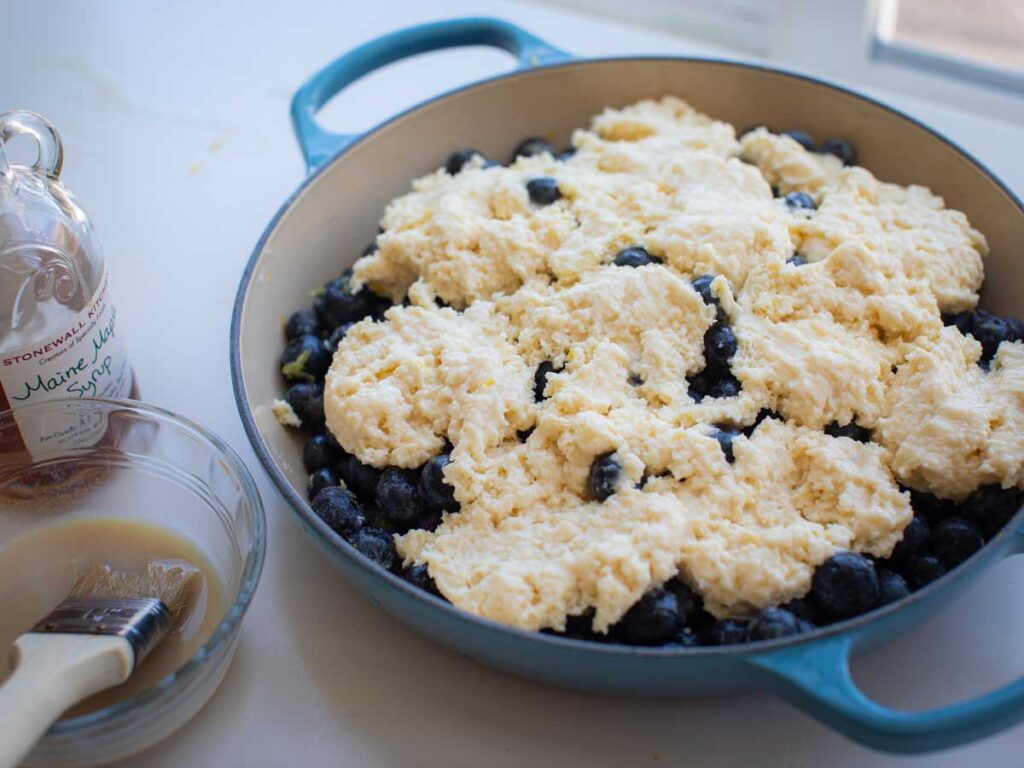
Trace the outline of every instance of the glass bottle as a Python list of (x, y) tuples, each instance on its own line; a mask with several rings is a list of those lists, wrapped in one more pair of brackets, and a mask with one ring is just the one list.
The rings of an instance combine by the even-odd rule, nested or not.
[[(0, 411), (11, 407), (16, 422), (18, 407), (55, 398), (107, 397), (137, 399), (133, 373), (128, 362), (109, 288), (105, 261), (91, 223), (74, 197), (59, 180), (63, 159), (62, 143), (54, 127), (42, 116), (25, 110), (0, 113)], [(93, 445), (105, 436), (106, 424), (72, 423), (58, 419), (46, 424), (29, 426), (27, 418), (16, 437), (6, 436), (7, 443), (17, 438), (33, 454), (59, 448)], [(31, 137), (38, 146), (38, 157), (31, 166), (13, 165), (3, 147), (18, 134)], [(4, 445), (0, 451), (10, 452), (14, 446)]]

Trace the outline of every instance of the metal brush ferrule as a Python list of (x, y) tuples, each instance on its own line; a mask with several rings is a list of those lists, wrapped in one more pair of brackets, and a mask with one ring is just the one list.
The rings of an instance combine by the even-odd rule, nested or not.
[(40, 633), (90, 634), (124, 637), (134, 650), (134, 664), (136, 668), (168, 631), (170, 624), (170, 616), (163, 602), (155, 598), (98, 599), (88, 598), (68, 598), (58, 605), (51, 613), (32, 628), (31, 632)]

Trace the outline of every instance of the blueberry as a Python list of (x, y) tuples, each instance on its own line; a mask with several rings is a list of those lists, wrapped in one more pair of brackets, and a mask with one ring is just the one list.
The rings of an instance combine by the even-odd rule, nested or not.
[(442, 513), (438, 510), (425, 508), (422, 516), (415, 524), (414, 528), (431, 532), (435, 531), (442, 522)]
[(348, 332), (355, 323), (353, 322), (347, 322), (337, 327), (329, 336), (327, 342), (328, 347), (332, 352), (335, 351)]
[(436, 512), (458, 512), (460, 508), (458, 501), (454, 498), (454, 488), (445, 481), (443, 473), (444, 468), (451, 462), (449, 454), (445, 453), (432, 458), (425, 463), (421, 470), (419, 488), (421, 497), (429, 509)]
[(402, 578), (411, 584), (427, 592), (436, 596), (441, 596), (434, 580), (430, 574), (426, 564), (417, 564), (404, 569), (401, 574)]
[(979, 309), (974, 314), (971, 324), (971, 333), (982, 346), (984, 359), (992, 359), (995, 355), (999, 345), (1002, 341), (1010, 340), (1013, 335), (1010, 324), (1003, 318), (985, 310)]
[(952, 314), (942, 314), (942, 320), (945, 326), (954, 326), (959, 330), (962, 335), (967, 335), (972, 333), (972, 325), (973, 315), (967, 312)]
[(616, 636), (626, 643), (634, 645), (660, 645), (670, 640), (683, 626), (683, 621), (675, 595), (667, 590), (655, 588), (649, 591), (636, 603), (630, 608), (615, 627)]
[(996, 535), (1017, 512), (1021, 505), (1021, 493), (1015, 489), (1004, 489), (997, 485), (987, 485), (981, 487), (963, 503), (963, 513), (977, 524), (984, 536), (990, 538)]
[(376, 498), (377, 506), (384, 521), (399, 531), (404, 532), (417, 526), (424, 516), (424, 509), (418, 486), (418, 479), (414, 472), (396, 467), (388, 467), (382, 473), (376, 487)]
[(564, 630), (561, 635), (569, 638), (599, 642), (604, 642), (605, 638), (596, 634), (593, 630), (592, 624), (595, 613), (594, 608), (588, 608), (581, 614), (567, 616)]
[(360, 503), (351, 491), (337, 486), (322, 489), (315, 497), (312, 502), (313, 511), (333, 530), (344, 538), (348, 539), (358, 530), (366, 525), (366, 518)]
[(520, 443), (526, 443), (534, 431), (536, 427), (531, 427), (525, 430), (520, 430), (516, 432), (517, 438)]
[(280, 357), (280, 364), (281, 372), (286, 380), (295, 382), (299, 381), (314, 382), (323, 378), (330, 366), (332, 356), (323, 339), (315, 335), (307, 334), (292, 340), (287, 344)]
[(1003, 319), (1009, 329), (1010, 333), (1007, 339), (1009, 341), (1024, 341), (1024, 321), (1012, 316), (1004, 316)]
[(902, 538), (895, 546), (892, 552), (891, 560), (897, 563), (904, 562), (923, 548), (930, 537), (930, 527), (925, 517), (921, 514), (916, 514), (904, 529)]
[(382, 529), (373, 527), (364, 527), (355, 532), (352, 536), (350, 542), (360, 553), (375, 563), (388, 570), (393, 568), (397, 560), (397, 554), (391, 534)]
[(570, 146), (558, 153), (556, 157), (559, 161), (566, 161), (573, 157), (576, 153), (576, 148)]
[(305, 335), (318, 335), (320, 332), (320, 326), (315, 314), (312, 309), (303, 309), (293, 313), (287, 320), (284, 330), (286, 339), (291, 340), (298, 338)]
[(894, 602), (910, 594), (910, 590), (904, 578), (898, 574), (885, 568), (877, 568), (877, 572), (879, 584), (879, 605), (885, 605)]
[(334, 470), (325, 467), (317, 470), (310, 474), (307, 481), (307, 497), (311, 502), (323, 489), (338, 485), (338, 478)]
[(792, 614), (799, 620), (813, 627), (813, 626), (824, 623), (817, 607), (809, 597), (803, 598), (795, 598), (780, 606)]
[(378, 250), (378, 246), (376, 240), (372, 241), (366, 246), (364, 248), (361, 255), (364, 257), (370, 256)]
[(687, 378), (688, 388), (688, 395), (697, 403), (702, 402), (704, 398), (708, 396), (717, 381), (714, 370), (704, 369), (696, 374)]
[(728, 425), (715, 424), (713, 427), (711, 434), (719, 443), (722, 450), (728, 463), (733, 463), (734, 459), (733, 450), (733, 440), (742, 433), (738, 428)]
[(966, 519), (955, 517), (949, 517), (938, 522), (932, 529), (929, 544), (929, 548), (933, 554), (937, 556), (946, 568), (952, 568), (961, 563), (981, 548), (984, 542), (980, 531), (974, 523)]
[(445, 168), (448, 174), (453, 176), (458, 174), (466, 164), (476, 155), (481, 154), (475, 149), (466, 148), (458, 150), (449, 156), (445, 164)]
[(637, 246), (633, 246), (622, 250), (617, 254), (612, 263), (617, 266), (634, 268), (652, 264), (658, 264), (663, 263), (662, 259), (650, 255), (643, 247)]
[(602, 502), (615, 493), (622, 474), (622, 468), (613, 457), (613, 453), (606, 453), (595, 458), (589, 472), (587, 486), (588, 498), (592, 500)]
[[(385, 312), (395, 304), (388, 297), (376, 294), (366, 286), (359, 291), (359, 295), (365, 304), (367, 311), (363, 317), (370, 317), (374, 319), (379, 320), (383, 318)], [(408, 301), (403, 301), (403, 305), (407, 305)]]
[(514, 162), (518, 157), (531, 157), (547, 153), (553, 155), (557, 153), (552, 143), (541, 137), (530, 137), (521, 142), (516, 148), (511, 158), (510, 162)]
[(314, 436), (307, 440), (303, 448), (303, 463), (308, 473), (326, 467), (334, 467), (340, 459), (342, 452), (335, 438), (329, 433), (322, 433)]
[(734, 397), (740, 394), (741, 388), (741, 382), (730, 374), (727, 374), (713, 384), (707, 396), (714, 399)]
[(688, 623), (696, 618), (703, 609), (703, 601), (699, 594), (688, 585), (677, 578), (673, 578), (664, 585), (665, 589), (675, 595), (679, 612), (683, 619), (684, 623)]
[(337, 464), (338, 474), (348, 487), (360, 498), (366, 503), (371, 503), (375, 501), (377, 484), (382, 474), (380, 470), (360, 462), (355, 456), (343, 452)]
[(692, 287), (701, 297), (705, 304), (712, 305), (717, 305), (718, 301), (711, 291), (711, 285), (715, 276), (711, 275), (703, 275), (696, 278), (692, 281)]
[(705, 397), (712, 398), (725, 398), (737, 396), (741, 389), (741, 383), (727, 370), (723, 371), (720, 367), (710, 366), (688, 378), (688, 394), (695, 402), (700, 403)]
[(869, 442), (871, 437), (871, 430), (857, 425), (853, 420), (849, 423), (841, 426), (836, 422), (831, 423), (824, 429), (825, 433), (835, 438), (844, 437), (860, 442), (865, 443)]
[(702, 644), (708, 644), (709, 639), (711, 632), (717, 621), (713, 615), (704, 609), (700, 609), (695, 615), (687, 617), (687, 625), (696, 633)]
[(747, 641), (752, 642), (776, 639), (801, 633), (805, 628), (796, 616), (787, 610), (776, 607), (768, 607), (759, 612), (751, 621), (747, 629)]
[(535, 402), (540, 402), (546, 398), (544, 392), (547, 385), (547, 378), (550, 374), (559, 372), (550, 361), (543, 361), (537, 367), (534, 378), (534, 394)]
[(911, 490), (911, 505), (915, 512), (919, 512), (928, 516), (929, 520), (932, 521), (953, 515), (959, 515), (959, 508), (954, 502), (936, 497), (926, 492)]
[(693, 279), (692, 286), (701, 297), (705, 304), (716, 307), (716, 321), (720, 323), (725, 320), (725, 314), (720, 305), (719, 301), (713, 294), (711, 290), (711, 284), (715, 278), (713, 275), (703, 275)]
[(787, 193), (784, 198), (786, 206), (793, 209), (814, 210), (817, 208), (813, 198), (807, 193), (800, 191)]
[(556, 180), (550, 177), (541, 177), (532, 179), (527, 182), (527, 191), (531, 201), (540, 205), (549, 205), (559, 200), (562, 196)]
[(293, 384), (287, 391), (284, 398), (305, 427), (317, 428), (324, 424), (323, 384), (318, 383), (304, 383)]
[(806, 264), (806, 260), (799, 254), (795, 254), (788, 259), (786, 263), (796, 267), (802, 266)]
[(805, 131), (795, 130), (788, 130), (782, 131), (781, 135), (787, 136), (794, 140), (806, 150), (811, 152), (815, 151), (815, 146), (814, 141), (811, 135)]
[(322, 292), (314, 301), (314, 309), (322, 327), (331, 331), (345, 323), (358, 321), (366, 317), (383, 312), (389, 304), (386, 298), (376, 295), (365, 286), (358, 291), (354, 291), (351, 284), (351, 269), (344, 272), (341, 276), (330, 281), (325, 285)]
[(747, 622), (735, 619), (724, 619), (712, 625), (707, 638), (707, 644), (717, 646), (738, 644), (746, 642), (748, 630)]
[(724, 369), (737, 351), (738, 344), (734, 333), (728, 325), (721, 323), (715, 323), (704, 334), (704, 352), (706, 367)]
[(501, 163), (495, 160), (490, 159), (486, 159), (484, 162), (482, 167), (485, 169), (497, 167), (502, 167)]
[(856, 153), (850, 142), (842, 138), (830, 138), (823, 141), (820, 147), (820, 152), (834, 155), (842, 161), (844, 165), (853, 165), (856, 160)]
[(903, 574), (911, 589), (919, 589), (941, 577), (947, 571), (941, 562), (935, 555), (919, 553), (910, 557), (903, 566)]
[(873, 563), (865, 557), (856, 553), (845, 551), (834, 555), (817, 568), (812, 579), (812, 593), (815, 603), (827, 616), (837, 619), (844, 619), (864, 613), (876, 605), (879, 598), (879, 584)]
[(696, 647), (701, 645), (697, 635), (693, 629), (684, 626), (674, 635), (673, 635), (665, 645), (668, 647)]

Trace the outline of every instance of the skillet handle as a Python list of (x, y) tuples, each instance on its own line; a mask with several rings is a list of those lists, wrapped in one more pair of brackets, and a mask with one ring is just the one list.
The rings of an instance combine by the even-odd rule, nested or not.
[[(909, 712), (891, 709), (871, 700), (860, 690), (852, 679), (849, 666), (852, 639), (848, 634), (829, 638), (808, 647), (801, 646), (754, 656), (747, 659), (758, 671), (767, 673), (767, 687), (801, 709), (858, 742), (877, 749), (901, 753), (919, 753), (955, 746), (995, 733), (1024, 719), (1024, 676), (1004, 686), (966, 701), (933, 710)], [(1024, 554), (1024, 528), (1016, 533), (1008, 555)]]
[(484, 45), (501, 48), (515, 55), (518, 70), (570, 60), (571, 55), (550, 45), (519, 27), (500, 19), (480, 17), (459, 19), (423, 24), (396, 31), (372, 40), (342, 55), (306, 81), (294, 95), (291, 106), (292, 121), (307, 167), (310, 173), (358, 138), (360, 134), (339, 134), (323, 130), (315, 121), (315, 115), (333, 96), (363, 76), (388, 64), (422, 53), (459, 46)]

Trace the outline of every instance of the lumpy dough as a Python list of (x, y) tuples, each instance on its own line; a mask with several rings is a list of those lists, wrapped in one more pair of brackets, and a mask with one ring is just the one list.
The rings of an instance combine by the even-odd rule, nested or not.
[(846, 424), (855, 419), (863, 426), (872, 427), (883, 413), (886, 387), (892, 377), (891, 368), (901, 362), (905, 354), (923, 340), (936, 337), (942, 325), (935, 300), (924, 282), (907, 278), (898, 260), (854, 242), (837, 247), (822, 260), (799, 266), (771, 261), (756, 266), (738, 299), (735, 327), (740, 346), (732, 367), (748, 392), (763, 394), (761, 399), (782, 415), (807, 426), (820, 428), (831, 422)]
[(838, 183), (829, 190), (817, 212), (801, 222), (798, 231), (800, 252), (810, 259), (820, 258), (842, 243), (857, 242), (873, 251), (893, 255), (900, 259), (906, 274), (925, 279), (943, 312), (958, 312), (971, 309), (976, 303), (978, 290), (983, 280), (982, 256), (988, 252), (984, 236), (972, 228), (963, 213), (945, 208), (942, 200), (922, 186), (903, 187), (878, 181), (864, 168), (852, 168), (843, 171)]
[(486, 303), (479, 303), (462, 315), (449, 308), (394, 307), (387, 312), (383, 324), (365, 320), (352, 327), (337, 350), (325, 382), (325, 414), (328, 427), (343, 446), (368, 464), (416, 467), (441, 451), (446, 440), (476, 451), (497, 443), (510, 433), (528, 426), (532, 418), (532, 372), (506, 339), (507, 322)]
[[(697, 589), (715, 616), (741, 616), (807, 593), (814, 569), (840, 548), (887, 557), (912, 514), (904, 485), (959, 499), (984, 482), (1024, 486), (1024, 346), (1004, 343), (987, 373), (978, 366), (979, 344), (942, 325), (940, 312), (965, 310), (976, 304), (986, 241), (965, 219), (924, 188), (895, 186), (761, 128), (736, 141), (734, 129), (670, 97), (605, 111), (573, 136), (576, 154), (563, 162), (545, 154), (496, 168), (475, 157), (456, 177), (437, 170), (387, 207), (377, 251), (355, 263), (354, 281), (410, 305), (389, 309), (383, 321), (357, 323), (340, 344), (324, 387), (327, 424), (345, 449), (372, 466), (416, 467), (451, 445), (445, 476), (461, 506), (433, 531), (413, 530), (395, 539), (405, 564), (426, 563), (440, 590), (456, 607), (523, 628), (563, 628), (566, 618), (594, 609), (594, 629), (605, 632), (646, 591), (677, 575)], [(739, 348), (730, 368), (743, 386), (739, 396), (693, 400), (686, 381), (704, 368), (703, 338), (718, 313), (733, 328)], [(623, 469), (617, 491), (601, 503), (590, 499), (586, 482), (594, 458), (609, 453)], [(556, 178), (562, 198), (546, 207), (530, 203), (525, 182), (540, 176)], [(641, 245), (660, 262), (635, 269), (611, 264), (618, 250)], [(830, 437), (823, 427), (853, 422), (874, 430), (871, 443)], [(771, 189), (811, 193), (818, 210), (791, 210)], [(715, 424), (749, 428), (734, 440), (731, 464), (715, 438)], [(704, 303), (690, 281), (709, 273), (718, 308)], [(543, 361), (554, 367), (535, 403), (534, 373)]]
[(398, 301), (416, 281), (424, 281), (439, 298), (459, 308), (499, 292), (512, 292), (528, 280), (546, 274), (548, 254), (563, 241), (576, 224), (564, 201), (544, 208), (531, 208), (524, 180), (553, 173), (556, 162), (549, 156), (520, 159), (512, 168), (484, 168), (481, 157), (474, 158), (456, 178), (448, 175), (443, 168), (415, 182), (413, 192), (390, 203), (381, 222), (385, 230), (377, 239), (377, 252), (359, 261), (354, 269), (355, 284), (364, 283)]
[(884, 346), (875, 340), (852, 332), (823, 313), (797, 318), (784, 322), (773, 322), (753, 314), (741, 313), (737, 323), (737, 334), (741, 341), (741, 351), (732, 367), (747, 389), (766, 392), (766, 399), (784, 416), (805, 425), (820, 428), (833, 421), (846, 425), (856, 417), (861, 425), (868, 426), (878, 419), (890, 367)]
[(812, 195), (819, 202), (826, 190), (835, 185), (842, 171), (842, 162), (837, 158), (828, 154), (811, 153), (789, 136), (773, 134), (763, 127), (759, 127), (744, 135), (741, 144), (743, 158), (759, 167), (764, 178), (783, 195), (793, 191), (802, 191)]
[[(594, 453), (615, 450), (616, 432), (595, 412), (584, 412), (568, 416), (543, 413), (526, 443), (510, 442), (474, 457), (456, 447), (446, 474), (458, 489), (463, 511), (449, 516), (435, 532), (412, 531), (397, 541), (405, 558), (428, 563), (439, 589), (456, 605), (486, 617), (525, 628), (562, 627), (566, 616), (583, 612), (589, 606), (596, 607), (595, 627), (605, 629), (652, 584), (668, 579), (676, 573), (676, 557), (686, 535), (685, 510), (668, 496), (654, 496), (631, 487), (630, 481), (603, 503), (585, 501), (584, 484)], [(714, 441), (696, 433), (688, 437), (712, 457), (720, 453)], [(620, 457), (636, 478), (643, 469)]]
[(581, 148), (559, 175), (559, 183), (569, 200), (568, 204), (579, 225), (548, 257), (551, 273), (562, 283), (569, 283), (611, 259), (619, 249), (640, 244), (684, 275), (723, 274), (739, 286), (753, 263), (773, 255), (783, 260), (793, 252), (786, 212), (772, 201), (771, 191), (754, 168), (734, 159), (728, 159), (701, 152), (677, 154), (651, 163), (641, 171), (601, 171), (605, 143), (592, 148)]
[(1024, 346), (1019, 342), (1002, 344), (987, 374), (977, 364), (982, 348), (972, 337), (963, 337), (955, 327), (946, 327), (935, 344), (915, 350), (898, 372), (888, 394), (888, 416), (878, 425), (882, 441), (890, 453), (892, 469), (905, 485), (959, 501), (980, 485), (994, 483), (1009, 487), (1024, 485)]
[(720, 156), (732, 156), (739, 152), (733, 125), (713, 119), (696, 110), (686, 102), (676, 97), (667, 96), (658, 100), (644, 100), (621, 109), (609, 108), (592, 119), (591, 131), (577, 131), (573, 142), (577, 147), (586, 146), (592, 141), (605, 142), (613, 146), (628, 146), (637, 148), (642, 156), (653, 158), (677, 153), (682, 150), (707, 152)]
[(705, 304), (687, 280), (660, 266), (651, 265), (639, 268), (607, 267), (591, 273), (574, 286), (559, 290), (548, 286), (535, 290), (525, 288), (502, 304), (518, 328), (517, 339), (520, 351), (533, 363), (554, 359), (559, 363), (570, 352), (593, 342), (604, 342), (625, 349), (637, 362), (638, 372), (653, 377), (666, 375), (677, 381), (702, 366), (701, 340), (714, 317), (714, 311)]
[(793, 139), (759, 128), (743, 136), (742, 156), (759, 167), (765, 178), (783, 193), (800, 190), (811, 194), (820, 205), (814, 214), (796, 214), (791, 231), (799, 253), (807, 260), (818, 260), (843, 244), (859, 244), (874, 252), (899, 258), (907, 276), (925, 279), (943, 312), (959, 312), (973, 308), (983, 277), (982, 257), (988, 252), (984, 236), (971, 227), (964, 213), (945, 208), (942, 200), (925, 187), (914, 185), (907, 187), (880, 182), (866, 168), (843, 168), (837, 157), (809, 152)]
[(743, 614), (757, 607), (778, 603), (805, 592), (815, 566), (841, 547), (887, 555), (912, 515), (906, 494), (899, 491), (885, 466), (883, 449), (768, 419), (756, 428), (750, 440), (739, 438), (734, 442), (735, 465), (728, 466), (716, 443), (697, 428), (673, 435), (705, 466), (685, 484), (669, 476), (650, 480), (644, 488), (625, 487), (602, 503), (584, 500), (582, 485), (594, 452), (615, 449), (615, 434), (589, 413), (566, 417), (544, 416), (526, 444), (504, 445), (478, 459), (456, 454), (449, 477), (470, 491), (461, 513), (449, 516), (436, 532), (413, 531), (398, 540), (407, 559), (427, 562), (439, 588), (454, 603), (488, 618), (532, 629), (563, 626), (565, 617), (595, 606), (594, 628), (604, 632), (652, 585), (680, 573), (703, 594), (707, 609), (719, 616)]
[[(393, 201), (385, 211), (375, 253), (355, 264), (354, 280), (398, 300), (416, 283), (424, 283), (432, 294), (458, 309), (500, 293), (512, 293), (526, 283), (556, 278), (565, 285), (611, 260), (620, 248), (642, 244), (684, 274), (722, 273), (739, 286), (753, 262), (773, 255), (783, 259), (792, 253), (788, 213), (773, 201), (771, 190), (757, 169), (735, 158), (739, 150), (732, 126), (707, 118), (677, 99), (643, 103), (618, 111), (607, 111), (595, 119), (593, 130), (575, 133), (576, 154), (565, 163), (546, 155), (520, 158), (509, 167), (485, 167), (482, 158), (475, 158), (454, 178), (441, 169), (413, 183), (413, 191)], [(526, 190), (527, 180), (548, 176), (556, 177), (562, 198), (549, 206), (531, 205)]]
[(750, 439), (737, 438), (732, 445), (736, 463), (711, 483), (680, 483), (662, 477), (653, 482), (651, 491), (671, 493), (687, 511), (692, 527), (683, 544), (679, 561), (681, 574), (703, 595), (707, 609), (717, 616), (742, 615), (765, 606), (782, 603), (807, 591), (814, 568), (838, 549), (849, 549), (887, 557), (912, 515), (907, 495), (899, 490), (886, 466), (884, 451), (877, 445), (860, 443), (845, 437), (833, 438), (823, 433), (769, 419), (757, 426)]
[(302, 426), (302, 422), (291, 406), (287, 401), (280, 399), (275, 399), (272, 403), (272, 411), (279, 423), (285, 426), (297, 428)]

